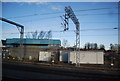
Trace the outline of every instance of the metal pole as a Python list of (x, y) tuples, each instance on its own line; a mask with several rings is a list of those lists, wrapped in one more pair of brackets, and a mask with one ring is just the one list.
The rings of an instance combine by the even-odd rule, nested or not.
[(77, 23), (76, 26), (76, 66), (79, 67), (80, 65), (80, 30), (79, 23)]
[(24, 46), (23, 45), (24, 41), (23, 37), (24, 39), (24, 28), (25, 27), (21, 28), (20, 35), (20, 42), (21, 54), (21, 59), (23, 62), (25, 57), (24, 50)]
[[(14, 22), (1, 17), (0, 16), (0, 20), (2, 20), (3, 21), (14, 25), (17, 26), (18, 29), (20, 33), (20, 45), (21, 51), (20, 49), (21, 53), (21, 56), (22, 56), (21, 59), (22, 61), (23, 59), (22, 60), (23, 56), (22, 55), (24, 55), (23, 48), (24, 50), (23, 46), (23, 42), (24, 34), (24, 26)], [(20, 28), (22, 29), (19, 29)]]
[[(67, 16), (69, 17), (67, 18), (71, 18), (71, 19), (76, 26), (76, 53), (75, 51), (76, 55), (76, 66), (80, 66), (80, 31), (79, 22), (75, 14), (74, 13), (74, 12), (70, 6), (66, 7), (65, 6), (65, 11)], [(69, 24), (65, 22), (66, 24), (65, 23), (65, 27), (66, 25), (67, 24)]]

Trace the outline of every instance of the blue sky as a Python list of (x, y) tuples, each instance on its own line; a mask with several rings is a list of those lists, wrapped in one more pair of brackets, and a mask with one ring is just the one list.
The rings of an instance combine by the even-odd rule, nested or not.
[[(114, 44), (118, 42), (117, 35), (118, 31), (112, 28), (118, 27), (118, 14), (114, 14), (119, 12), (117, 8), (114, 8), (118, 6), (118, 3), (116, 2), (43, 2), (34, 2), (36, 3), (29, 2), (23, 3), (25, 2), (5, 2), (3, 3), (2, 4), (2, 17), (3, 17), (16, 22), (25, 26), (25, 32), (31, 32), (36, 30), (39, 31), (44, 30), (42, 31), (47, 31), (51, 30), (53, 31), (52, 33), (53, 39), (60, 39), (61, 41), (65, 39), (69, 41), (68, 42), (69, 46), (73, 46), (75, 43), (75, 32), (70, 30), (75, 30), (75, 26), (71, 20), (69, 22), (70, 26), (68, 31), (64, 32), (54, 32), (57, 31), (61, 31), (64, 29), (61, 25), (62, 21), (60, 17), (60, 16), (64, 15), (64, 7), (67, 6), (71, 6), (71, 7), (75, 12), (76, 15), (79, 20), (80, 24), (80, 39), (81, 45), (79, 46), (83, 47), (85, 43), (89, 42), (92, 43), (104, 44), (108, 50), (109, 46), (109, 44), (112, 43)], [(3, 22), (2, 26), (2, 30), (3, 36), (2, 34), (2, 39), (11, 38), (17, 38), (19, 37), (19, 33), (16, 27), (16, 26)], [(100, 9), (101, 8), (111, 8), (109, 9)], [(92, 9), (97, 9), (99, 10), (90, 10)]]

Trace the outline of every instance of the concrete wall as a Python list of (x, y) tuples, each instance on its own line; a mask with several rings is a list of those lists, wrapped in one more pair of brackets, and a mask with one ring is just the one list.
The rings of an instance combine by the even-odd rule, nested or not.
[[(80, 51), (79, 56), (81, 65), (82, 64), (104, 64), (104, 53), (101, 51)], [(71, 63), (73, 64), (74, 62), (76, 65), (76, 53), (77, 52), (74, 51), (70, 52), (70, 53), (68, 57), (69, 59), (68, 58), (68, 63), (72, 62)]]
[[(39, 48), (29, 48), (27, 47), (22, 50), (22, 49), (18, 47), (14, 47), (12, 48), (8, 48), (9, 52), (8, 55), (12, 55), (11, 56), (20, 58), (21, 57), (25, 57), (25, 59), (30, 60), (39, 61), (50, 61), (51, 56), (52, 57), (54, 57), (55, 62), (61, 61), (59, 62), (65, 62), (72, 63), (72, 64), (76, 63), (76, 52), (74, 51), (60, 51), (60, 55), (58, 50), (52, 50), (54, 49), (50, 50), (43, 50)], [(80, 54), (80, 63), (85, 64), (104, 64), (104, 55), (103, 51), (80, 51), (79, 56)], [(45, 54), (46, 56), (47, 57), (43, 57)], [(41, 56), (42, 53), (43, 56)], [(46, 58), (46, 60), (44, 59)], [(48, 58), (49, 58), (48, 60), (47, 59)]]
[(39, 52), (39, 61), (44, 61), (48, 62), (51, 61), (51, 52), (47, 52), (43, 51), (45, 52)]
[[(104, 55), (103, 51), (80, 51), (79, 55), (80, 59), (80, 63), (83, 64), (104, 64)], [(64, 62), (67, 61), (68, 61), (68, 63), (76, 64), (76, 52), (74, 51), (69, 51), (71, 52), (67, 51), (61, 51), (60, 54), (60, 61)]]
[(55, 61), (58, 61), (58, 51), (56, 50), (48, 50), (37, 48), (23, 47), (25, 48), (21, 50), (21, 48), (17, 47), (11, 47), (13, 48), (8, 48), (9, 52), (9, 53), (6, 54), (6, 56), (10, 56), (9, 55), (13, 57), (22, 58), (24, 57), (26, 60), (30, 60), (39, 61), (40, 59), (39, 60), (40, 56), (40, 53), (44, 54), (43, 55), (44, 57), (45, 53), (47, 56), (46, 52), (47, 52), (51, 55), (49, 56), (54, 55), (55, 59)]
[(58, 61), (63, 62), (68, 62), (68, 53), (69, 55), (70, 51), (60, 51), (60, 57), (59, 55), (60, 60)]

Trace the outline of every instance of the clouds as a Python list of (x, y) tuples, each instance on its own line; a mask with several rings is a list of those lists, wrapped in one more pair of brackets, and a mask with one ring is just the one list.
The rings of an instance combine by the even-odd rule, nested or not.
[(47, 1), (42, 0), (0, 0), (3, 2), (38, 2), (42, 4), (43, 3)]
[(29, 2), (27, 3), (32, 3), (30, 4), (35, 3), (37, 5), (46, 5), (49, 9), (54, 10), (61, 10), (61, 6), (59, 5), (53, 5), (52, 2)]
[(58, 6), (51, 6), (50, 8), (53, 10), (60, 10), (62, 9)]
[(31, 4), (35, 3), (33, 4), (40, 5), (46, 5), (48, 3), (46, 2), (24, 2), (30, 4)]
[(29, 4), (34, 3), (38, 5), (43, 5), (48, 3), (43, 0), (2, 0), (2, 2), (11, 2), (24, 3), (28, 3)]
[(38, 5), (48, 4), (47, 3), (47, 2), (34, 2)]
[(119, 0), (0, 0), (0, 1), (9, 2), (119, 2)]
[(40, 0), (1, 0), (4, 2), (35, 2)]
[(49, 9), (54, 10), (61, 10), (61, 6), (59, 5), (53, 5), (52, 2), (48, 2), (45, 0), (2, 0), (2, 2), (15, 2), (20, 4), (21, 6), (25, 3), (31, 4), (35, 4), (39, 6), (40, 5), (46, 5)]

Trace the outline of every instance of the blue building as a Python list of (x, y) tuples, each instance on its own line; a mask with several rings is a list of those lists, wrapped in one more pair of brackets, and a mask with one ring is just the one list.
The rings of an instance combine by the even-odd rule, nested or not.
[[(60, 40), (52, 39), (23, 39), (23, 45), (29, 47), (33, 47), (44, 48), (48, 48), (54, 46), (60, 46), (61, 45), (61, 41)], [(20, 39), (18, 38), (14, 38), (12, 39), (6, 39), (6, 47), (19, 47), (20, 43)]]
[[(58, 51), (61, 45), (61, 41), (57, 39), (23, 39), (23, 47), (21, 50), (20, 43), (20, 39), (18, 38), (14, 38), (10, 39), (7, 39), (3, 41), (3, 45), (4, 45), (6, 50), (8, 51), (3, 54), (7, 56), (5, 57), (10, 56), (18, 58), (23, 58), (27, 60), (32, 60), (39, 61), (40, 53), (44, 54), (43, 55), (45, 54), (44, 58), (47, 54), (46, 53), (50, 54), (49, 57), (50, 58), (55, 57), (55, 60), (58, 61), (59, 54), (58, 52), (60, 51)], [(45, 59), (48, 58), (47, 56)]]

